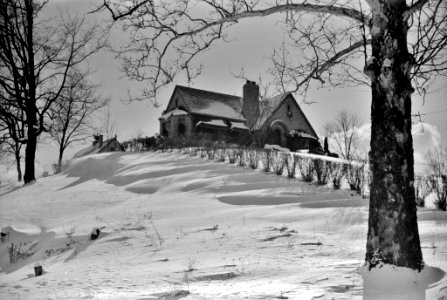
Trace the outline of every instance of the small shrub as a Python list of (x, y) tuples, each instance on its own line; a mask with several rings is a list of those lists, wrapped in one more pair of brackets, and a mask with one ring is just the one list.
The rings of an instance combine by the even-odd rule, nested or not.
[(272, 164), (274, 153), (272, 150), (268, 149), (265, 149), (260, 156), (263, 163), (263, 168), (266, 173), (270, 172), (270, 171)]
[[(312, 162), (312, 160), (308, 158), (304, 158), (300, 157), (297, 161), (298, 161), (298, 164), (301, 175), (303, 181), (308, 182), (312, 182), (314, 179), (314, 166), (315, 166)], [(296, 155), (295, 158), (297, 158)]]
[(218, 148), (212, 147), (211, 148), (207, 148), (206, 155), (209, 160), (214, 160), (216, 155), (217, 149)]
[(219, 149), (217, 152), (217, 158), (218, 156), (217, 160), (220, 162), (225, 162), (227, 155), (227, 151), (228, 153), (227, 149), (223, 148), (224, 149)]
[(242, 167), (247, 165), (247, 158), (246, 160), (247, 155), (247, 151), (246, 151), (243, 149), (238, 149), (237, 158), (238, 156), (238, 162), (239, 166), (243, 166)]
[(274, 155), (273, 160), (273, 168), (276, 174), (281, 176), (283, 173), (287, 163), (288, 158), (288, 154), (280, 153), (282, 152), (278, 152)]
[(249, 157), (249, 166), (253, 169), (257, 169), (259, 164), (259, 154), (257, 150), (253, 150), (253, 149), (248, 151)]
[(341, 187), (341, 181), (344, 176), (345, 176), (346, 172), (346, 165), (340, 163), (334, 162), (329, 162), (330, 174), (331, 179), (333, 186), (334, 189), (340, 189)]
[[(153, 216), (152, 212), (150, 212), (148, 213), (143, 215), (143, 220), (148, 222), (151, 226), (155, 234), (156, 239), (158, 242), (160, 247), (162, 246), (165, 240), (164, 239), (160, 234), (158, 230), (153, 221)], [(147, 235), (148, 237), (148, 234)]]
[(26, 249), (28, 244), (31, 242), (22, 242), (22, 240), (19, 244), (15, 243), (17, 244), (11, 243), (11, 245), (6, 249), (8, 249), (9, 259), (9, 263), (12, 264), (25, 259), (33, 255), (35, 253), (30, 250), (31, 249)]
[(238, 156), (237, 153), (238, 150), (240, 150), (240, 149), (236, 150), (237, 149), (230, 149), (227, 151), (228, 159), (230, 164), (235, 164)]
[(433, 189), (430, 183), (430, 180), (426, 177), (420, 176), (415, 178), (414, 187), (415, 185), (415, 197), (416, 205), (420, 207), (424, 207), (425, 205), (425, 200), (427, 196), (431, 193)]
[(437, 209), (444, 211), (446, 211), (447, 209), (447, 178), (443, 176), (437, 181), (437, 182), (434, 187), (434, 190), (436, 194), (437, 198), (434, 203)]
[(363, 163), (359, 165), (357, 165), (351, 162), (348, 166), (348, 182), (352, 191), (355, 191), (360, 194), (362, 189), (362, 187), (364, 180), (364, 168), (365, 164)]
[(286, 163), (285, 163), (287, 171), (287, 176), (290, 178), (295, 178), (296, 174), (296, 161), (294, 158), (287, 154), (286, 156), (285, 154), (286, 159)]
[(208, 154), (207, 153), (207, 148), (202, 147), (200, 150), (200, 157), (202, 158), (206, 158)]
[(326, 185), (328, 182), (330, 172), (330, 168), (328, 167), (330, 163), (326, 161), (319, 159), (314, 159), (313, 162), (315, 172), (316, 176), (317, 182), (320, 185)]
[(191, 147), (189, 153), (189, 155), (193, 157), (193, 156), (197, 156), (197, 149), (195, 147)]
[(74, 246), (77, 242), (73, 239), (74, 229), (70, 230), (72, 231), (66, 232), (67, 240), (64, 247), (63, 247), (56, 249), (49, 249), (45, 250), (45, 254), (49, 257), (55, 255), (61, 254), (74, 248)]

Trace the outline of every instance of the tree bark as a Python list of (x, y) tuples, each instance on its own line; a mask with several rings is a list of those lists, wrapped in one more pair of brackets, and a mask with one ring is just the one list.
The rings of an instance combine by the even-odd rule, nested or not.
[(62, 164), (64, 148), (62, 145), (63, 141), (62, 139), (59, 149), (58, 163), (56, 172), (59, 173), (62, 171)]
[(36, 95), (36, 84), (33, 40), (34, 20), (34, 5), (32, 0), (25, 0), (26, 16), (26, 39), (27, 43), (26, 47), (28, 60), (26, 71), (27, 82), (29, 87), (26, 101), (27, 119), (27, 141), (25, 155), (25, 169), (24, 182), (25, 184), (35, 180), (35, 154), (37, 146), (37, 133), (36, 126), (38, 126), (37, 120)]
[(21, 182), (22, 180), (22, 172), (20, 163), (21, 159), (20, 154), (20, 149), (18, 150), (16, 150), (14, 154), (15, 154), (16, 167), (17, 173), (17, 178), (18, 182)]
[(370, 76), (372, 84), (372, 102), (371, 117), (372, 123), (371, 138), (370, 166), (372, 174), (366, 260), (370, 268), (374, 267), (380, 263), (384, 263), (421, 270), (423, 265), (418, 229), (414, 188), (414, 171), (413, 144), (411, 130), (411, 96), (413, 89), (411, 85), (410, 75), (413, 59), (407, 49), (407, 41), (408, 23), (404, 16), (407, 8), (405, 0), (369, 0), (374, 15), (371, 23), (372, 45), (372, 57), (364, 71)]
[(37, 140), (36, 129), (34, 128), (34, 124), (29, 124), (32, 122), (28, 122), (28, 126), (27, 141), (25, 153), (25, 167), (24, 182), (25, 184), (35, 180), (35, 166), (34, 164), (35, 160), (35, 156), (37, 145)]

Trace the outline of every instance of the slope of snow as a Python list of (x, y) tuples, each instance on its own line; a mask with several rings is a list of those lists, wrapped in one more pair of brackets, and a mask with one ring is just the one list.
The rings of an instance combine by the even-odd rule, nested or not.
[[(409, 270), (385, 267), (372, 272), (362, 269), (366, 241), (368, 201), (346, 190), (336, 191), (275, 175), (175, 153), (115, 153), (95, 155), (79, 159), (63, 174), (40, 179), (36, 183), (5, 192), (0, 189), (0, 227), (10, 234), (0, 246), (0, 299), (255, 299), (392, 299), (387, 295), (403, 295), (404, 299), (447, 299), (447, 285), (443, 270), (447, 270), (447, 214), (423, 209), (419, 214), (421, 240), (427, 267), (419, 274)], [(8, 250), (13, 243), (24, 257), (11, 265)], [(43, 266), (44, 274), (37, 277), (33, 276), (36, 262)], [(89, 240), (93, 228), (101, 228), (99, 239)]]

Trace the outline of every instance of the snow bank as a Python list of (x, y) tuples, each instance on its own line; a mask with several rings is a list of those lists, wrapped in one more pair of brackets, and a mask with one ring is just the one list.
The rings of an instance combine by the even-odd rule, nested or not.
[[(370, 272), (365, 265), (358, 271), (363, 277), (364, 299), (369, 300), (390, 299), (397, 300), (418, 299), (444, 299), (444, 297), (440, 298), (432, 298), (432, 296), (439, 295), (447, 296), (446, 279), (443, 284), (439, 281), (444, 278), (445, 272), (439, 268), (427, 266), (420, 272), (406, 268), (400, 268), (390, 265), (381, 265), (381, 267), (373, 268)], [(428, 298), (426, 294), (431, 287)], [(435, 284), (434, 287), (430, 285)]]
[[(48, 177), (0, 196), (0, 227), (11, 236), (0, 245), (0, 299), (47, 299), (49, 295), (56, 299), (154, 299), (174, 297), (186, 299), (360, 299), (369, 295), (385, 295), (387, 290), (378, 291), (385, 278), (400, 277), (406, 281), (393, 282), (401, 287), (406, 283), (418, 296), (425, 295), (426, 299), (443, 299), (447, 286), (443, 272), (429, 272), (419, 280), (415, 274), (394, 272), (385, 268), (386, 274), (367, 273), (359, 274), (355, 271), (363, 264), (366, 241), (368, 200), (348, 191), (327, 188), (230, 164), (173, 153), (119, 153), (95, 155), (76, 160), (65, 173)], [(424, 259), (427, 264), (443, 270), (447, 269), (447, 242), (446, 214), (438, 212), (434, 215), (424, 210), (419, 222)], [(12, 265), (9, 260), (8, 248), (18, 244), (25, 255)], [(89, 237), (93, 228), (102, 228), (100, 238), (92, 241)], [(35, 278), (33, 269), (36, 262), (43, 266), (44, 274)]]

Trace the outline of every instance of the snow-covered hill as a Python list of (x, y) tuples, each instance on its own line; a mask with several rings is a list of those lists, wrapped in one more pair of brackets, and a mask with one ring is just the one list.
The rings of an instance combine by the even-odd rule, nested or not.
[[(447, 280), (442, 270), (447, 270), (447, 213), (425, 210), (419, 211), (419, 222), (426, 269), (419, 274), (409, 270), (386, 267), (370, 272), (362, 270), (366, 242), (368, 201), (346, 190), (337, 191), (262, 172), (176, 153), (149, 153), (101, 154), (79, 159), (63, 174), (40, 179), (36, 183), (8, 191), (0, 189), (0, 225), (3, 232), (9, 232), (0, 246), (0, 299), (297, 299), (412, 299), (447, 299)], [(44, 275), (34, 277), (36, 263), (43, 265)], [(98, 239), (90, 240), (90, 234), (95, 227), (102, 231)], [(388, 284), (387, 289), (378, 288)], [(11, 259), (18, 261), (10, 265)]]

